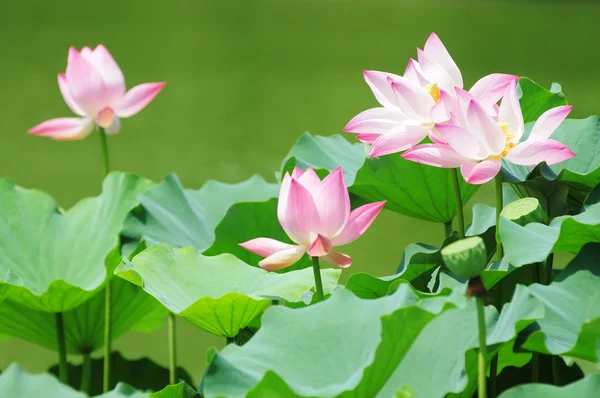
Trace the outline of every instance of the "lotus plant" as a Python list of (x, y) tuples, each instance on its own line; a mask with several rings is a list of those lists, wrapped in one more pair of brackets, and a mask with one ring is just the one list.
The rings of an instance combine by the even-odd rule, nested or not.
[(120, 129), (120, 119), (132, 116), (142, 110), (165, 86), (165, 82), (140, 84), (126, 92), (125, 80), (121, 70), (108, 50), (103, 45), (99, 45), (93, 50), (85, 46), (79, 53), (73, 46), (69, 50), (66, 72), (58, 75), (58, 84), (64, 100), (69, 108), (80, 117), (68, 118), (57, 118), (46, 121), (32, 128), (29, 132), (34, 135), (47, 136), (57, 140), (81, 140), (90, 134), (95, 126), (102, 127), (107, 134), (116, 134)]
[[(403, 76), (377, 71), (364, 71), (364, 77), (381, 106), (367, 110), (354, 117), (345, 127), (343, 131), (358, 133), (357, 139), (371, 145), (369, 156), (374, 157), (404, 151), (418, 144), (428, 135), (435, 141), (440, 141), (436, 134), (434, 126), (448, 121), (451, 117), (449, 110), (454, 107), (455, 97), (455, 87), (463, 88), (463, 80), (460, 70), (437, 35), (433, 32), (426, 42), (423, 50), (418, 49), (418, 61), (410, 60)], [(495, 73), (481, 78), (469, 91), (483, 104), (490, 115), (495, 115), (497, 111), (496, 103), (500, 100), (508, 85), (519, 77), (511, 75)]]
[(266, 258), (259, 262), (260, 267), (269, 271), (279, 270), (291, 266), (307, 253), (312, 257), (315, 271), (317, 294), (322, 299), (323, 293), (320, 284), (319, 258), (323, 258), (336, 265), (343, 268), (349, 267), (353, 260), (347, 255), (332, 249), (347, 244), (355, 240), (365, 232), (385, 205), (385, 201), (367, 204), (350, 212), (350, 198), (341, 167), (337, 168), (321, 181), (314, 170), (310, 168), (304, 172), (296, 167), (291, 175), (286, 172), (280, 188), (277, 213), (279, 221), (285, 232), (295, 244), (290, 244), (264, 237), (257, 238), (240, 244), (245, 249)]
[(561, 106), (547, 110), (539, 117), (526, 140), (521, 141), (525, 130), (516, 84), (514, 80), (509, 86), (500, 106), (497, 118), (490, 116), (475, 98), (463, 90), (457, 89), (458, 106), (454, 123), (439, 124), (435, 126), (437, 132), (445, 143), (422, 144), (403, 153), (402, 157), (409, 160), (438, 167), (451, 168), (459, 167), (464, 178), (468, 183), (482, 184), (491, 180), (499, 173), (502, 160), (519, 165), (532, 167), (544, 161), (550, 165), (566, 160), (575, 156), (573, 152), (560, 142), (550, 139), (551, 135), (567, 116), (571, 110), (572, 106)]

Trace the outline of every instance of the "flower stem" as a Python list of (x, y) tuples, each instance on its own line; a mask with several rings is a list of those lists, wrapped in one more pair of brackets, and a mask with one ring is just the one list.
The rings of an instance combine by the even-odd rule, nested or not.
[(497, 247), (495, 259), (498, 261), (501, 261), (503, 254), (503, 249), (502, 244), (499, 240), (499, 233), (498, 233), (500, 218), (500, 214), (503, 208), (502, 178), (501, 173), (498, 173), (495, 178), (496, 202), (496, 225)]
[(478, 398), (486, 398), (486, 359), (487, 353), (486, 330), (483, 297), (475, 297), (476, 301), (478, 322), (480, 349), (478, 355)]
[(457, 230), (459, 239), (463, 239), (465, 237), (464, 216), (463, 206), (459, 182), (458, 169), (455, 168), (451, 169), (453, 189), (454, 189), (457, 215), (456, 213), (457, 225)]
[(80, 389), (81, 391), (89, 394), (89, 390), (91, 377), (91, 353), (87, 352), (83, 354), (83, 360), (81, 380)]
[(226, 337), (226, 345), (233, 344), (235, 342), (235, 338), (233, 337)]
[(453, 231), (452, 225), (452, 221), (444, 223), (445, 232), (445, 236), (444, 239), (448, 238), (451, 235)]
[(547, 285), (551, 284), (552, 280), (552, 271), (553, 267), (554, 253), (551, 253), (546, 260), (545, 269), (544, 271), (545, 275), (545, 279), (544, 283)]
[(538, 383), (539, 381), (539, 364), (540, 360), (539, 353), (535, 352), (534, 352), (532, 356), (532, 383)]
[(59, 378), (63, 384), (68, 384), (68, 373), (66, 351), (66, 347), (63, 316), (62, 312), (56, 312), (55, 316), (57, 332), (57, 338), (59, 357)]
[(170, 384), (176, 384), (176, 315), (169, 311), (168, 321), (169, 355), (169, 380)]
[(552, 361), (553, 381), (554, 385), (559, 386), (561, 386), (560, 373), (560, 362), (559, 364), (560, 359), (558, 356), (554, 355), (552, 357)]
[[(105, 308), (104, 351), (103, 382), (103, 392), (107, 393), (110, 387), (110, 372), (112, 329), (111, 331), (112, 322), (111, 289), (110, 279), (107, 274), (105, 289)], [(108, 175), (110, 171), (109, 154), (106, 134), (104, 129), (100, 127), (99, 132), (103, 157), (103, 161), (104, 179)]]
[(324, 296), (321, 277), (320, 267), (319, 262), (319, 258), (316, 256), (312, 256), (312, 260), (314, 275), (317, 300), (318, 301), (322, 301), (324, 300)]

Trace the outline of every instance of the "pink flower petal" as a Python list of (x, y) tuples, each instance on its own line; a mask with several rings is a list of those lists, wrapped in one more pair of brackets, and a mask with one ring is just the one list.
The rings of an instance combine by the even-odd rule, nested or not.
[(281, 251), (276, 252), (269, 256), (259, 262), (259, 266), (263, 269), (269, 271), (274, 271), (289, 267), (302, 258), (306, 250), (306, 246), (292, 246), (291, 248), (285, 249)]
[(510, 81), (510, 83), (500, 105), (498, 117), (498, 121), (508, 123), (508, 127), (515, 135), (515, 140), (519, 140), (523, 136), (524, 128), (524, 123), (520, 105), (516, 80)]
[(297, 181), (308, 190), (316, 204), (316, 201), (322, 187), (322, 183), (320, 179), (316, 173), (313, 168), (308, 168), (301, 176), (297, 178)]
[(440, 91), (440, 99), (438, 103), (434, 105), (430, 111), (430, 115), (429, 119), (434, 123), (444, 123), (448, 121), (451, 116), (451, 111), (455, 106), (453, 103), (455, 100), (447, 93), (443, 91)]
[(300, 168), (296, 166), (293, 171), (292, 174), (292, 178), (296, 179), (296, 180), (301, 177), (304, 173)]
[(467, 161), (467, 159), (455, 152), (449, 145), (441, 144), (421, 144), (405, 152), (401, 156), (402, 158), (419, 163), (432, 166), (446, 168), (458, 168), (463, 162)]
[(363, 74), (365, 80), (371, 89), (377, 100), (383, 107), (395, 107), (395, 97), (388, 79), (389, 76), (394, 80), (400, 76), (384, 72), (365, 70)]
[(520, 165), (532, 167), (544, 161), (550, 165), (569, 159), (576, 155), (567, 147), (558, 141), (549, 139), (550, 140), (538, 141), (534, 141), (528, 140), (519, 144), (508, 153), (506, 160), (512, 163)]
[(331, 251), (328, 256), (325, 257), (329, 262), (342, 268), (347, 268), (351, 266), (352, 262), (352, 261), (351, 257), (345, 254), (334, 251)]
[(147, 106), (150, 101), (159, 93), (166, 84), (167, 83), (162, 82), (160, 83), (146, 83), (138, 85), (129, 90), (115, 107), (116, 114), (121, 117), (129, 117), (137, 113)]
[(467, 128), (472, 135), (476, 136), (479, 141), (488, 149), (490, 155), (499, 155), (504, 149), (506, 142), (506, 137), (504, 133), (498, 125), (476, 101), (470, 101), (467, 110)]
[(106, 128), (112, 125), (114, 120), (116, 116), (113, 110), (109, 107), (105, 107), (96, 114), (96, 122), (100, 127), (105, 128)]
[(371, 133), (380, 134), (388, 131), (408, 119), (402, 112), (394, 108), (373, 108), (362, 112), (356, 116), (345, 126), (344, 132), (365, 133)]
[(402, 79), (391, 82), (392, 87), (395, 94), (396, 102), (400, 110), (410, 118), (420, 122), (425, 122), (429, 121), (429, 114), (435, 103), (434, 98), (421, 87), (413, 83), (406, 79), (400, 78)]
[(76, 114), (80, 116), (85, 116), (85, 112), (77, 104), (70, 93), (68, 83), (67, 83), (65, 74), (58, 74), (58, 80), (59, 88), (67, 106)]
[[(318, 231), (320, 224), (319, 214), (312, 196), (310, 192), (299, 182), (293, 179), (286, 173), (280, 189), (280, 194), (278, 204), (278, 219), (284, 230), (293, 241), (307, 246), (311, 244), (311, 231)], [(303, 176), (307, 174), (307, 170)]]
[(389, 133), (380, 135), (372, 144), (369, 154), (370, 157), (377, 157), (399, 152), (404, 151), (413, 147), (418, 144), (427, 136), (429, 129), (416, 125), (401, 125)]
[(113, 135), (117, 134), (120, 130), (121, 126), (120, 118), (118, 117), (114, 117), (112, 124), (106, 128), (105, 128), (104, 132), (109, 135)]
[(292, 248), (296, 246), (268, 238), (256, 238), (238, 245), (251, 252), (263, 257), (267, 257), (272, 255), (277, 252), (278, 252)]
[(318, 234), (317, 237), (307, 250), (307, 253), (312, 257), (316, 257), (325, 256), (331, 251), (332, 247), (332, 243), (330, 239), (324, 235)]
[(559, 106), (546, 111), (539, 117), (530, 133), (528, 140), (540, 141), (548, 139), (556, 129), (563, 122), (570, 112), (573, 107), (568, 105), (566, 106)]
[(66, 141), (84, 139), (92, 130), (94, 124), (90, 119), (84, 118), (58, 118), (46, 121), (32, 128), (29, 132), (31, 134), (50, 137), (56, 140), (64, 140)]
[(436, 83), (441, 88), (448, 92), (452, 92), (455, 86), (462, 87), (462, 80), (460, 85), (456, 83), (449, 73), (442, 66), (423, 51), (417, 48), (418, 57), (418, 61), (426, 77), (431, 81)]
[(107, 99), (106, 90), (102, 76), (97, 69), (72, 47), (69, 54), (69, 61), (66, 71), (66, 79), (70, 93), (75, 103), (77, 103), (86, 115), (91, 116), (95, 115), (97, 111), (104, 107)]
[(486, 147), (481, 141), (468, 130), (458, 125), (444, 124), (437, 124), (435, 127), (440, 138), (447, 143), (457, 153), (466, 158), (476, 160), (482, 160), (490, 156), (489, 150)]
[(95, 67), (102, 76), (106, 88), (107, 102), (110, 106), (115, 106), (125, 93), (125, 82), (123, 74), (117, 63), (107, 49), (103, 45), (99, 45), (92, 51), (82, 51), (82, 56)]
[(338, 232), (345, 224), (350, 213), (350, 198), (341, 167), (336, 167), (328, 176), (324, 178), (321, 185), (321, 189), (317, 196), (313, 195), (318, 210), (321, 223), (319, 231), (327, 236), (331, 236)]
[(434, 32), (429, 37), (424, 47), (424, 51), (428, 58), (438, 63), (448, 74), (452, 78), (453, 86), (463, 87), (463, 79), (460, 70), (439, 38)]
[(381, 134), (367, 133), (361, 133), (356, 136), (356, 138), (360, 141), (364, 143), (371, 144), (377, 139), (381, 136)]
[(377, 202), (364, 205), (352, 211), (344, 228), (338, 235), (333, 238), (333, 242), (334, 246), (341, 246), (352, 242), (362, 235), (369, 227), (383, 208), (386, 202)]
[(431, 83), (424, 75), (424, 73), (421, 68), (417, 61), (410, 59), (404, 74), (403, 77), (420, 86), (424, 86)]
[(478, 163), (466, 162), (461, 166), (461, 173), (466, 182), (476, 185), (486, 183), (495, 177), (501, 169), (501, 161), (490, 160), (486, 160)]
[(479, 102), (486, 111), (499, 101), (505, 93), (510, 83), (519, 79), (519, 77), (514, 75), (495, 73), (483, 77), (475, 83), (469, 91), (473, 96), (477, 98)]

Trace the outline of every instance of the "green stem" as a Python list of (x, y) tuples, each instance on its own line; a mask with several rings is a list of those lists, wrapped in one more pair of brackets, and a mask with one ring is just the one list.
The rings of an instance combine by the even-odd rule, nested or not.
[(457, 213), (456, 217), (457, 221), (457, 230), (459, 239), (463, 239), (465, 237), (464, 216), (463, 206), (459, 182), (458, 169), (454, 168), (451, 171), (453, 188), (455, 195), (456, 209)]
[(444, 239), (448, 238), (451, 235), (453, 231), (452, 225), (452, 221), (444, 223), (445, 232), (445, 236)]
[[(498, 173), (495, 178), (496, 202), (496, 230), (497, 228), (496, 236), (499, 237), (499, 233), (498, 233), (500, 218), (500, 214), (503, 208), (502, 178), (501, 173)], [(501, 261), (503, 254), (503, 249), (502, 244), (497, 237), (497, 247), (495, 259), (498, 261)]]
[(478, 355), (478, 398), (486, 398), (486, 358), (487, 354), (486, 331), (483, 297), (475, 297), (476, 301), (479, 333), (479, 341), (480, 347)]
[(169, 380), (170, 384), (176, 384), (176, 315), (169, 311), (168, 323), (169, 345)]
[(320, 269), (319, 260), (318, 256), (313, 256), (312, 259), (313, 268), (315, 283), (317, 301), (322, 301), (324, 300), (324, 296), (321, 277)]
[(110, 390), (111, 354), (111, 350), (112, 330), (111, 326), (112, 322), (111, 293), (111, 285), (110, 280), (106, 282), (105, 291), (105, 310), (104, 349), (103, 356), (104, 354), (103, 371), (103, 392), (106, 393)]
[[(112, 327), (111, 285), (109, 276), (107, 274), (107, 280), (105, 290), (105, 305), (104, 354), (103, 379), (103, 392), (107, 393), (110, 387), (110, 379), (111, 365), (110, 367), (111, 355)], [(110, 171), (109, 154), (106, 134), (103, 128), (99, 128), (99, 133), (103, 157), (104, 179), (108, 175)]]
[(532, 383), (538, 383), (539, 381), (539, 367), (540, 359), (539, 354), (540, 353), (534, 352), (532, 356)]
[(560, 373), (560, 359), (558, 356), (554, 355), (553, 357), (552, 355), (552, 363), (553, 381), (554, 385), (559, 386), (561, 386)]
[(552, 273), (553, 265), (554, 255), (552, 252), (548, 257), (546, 261), (545, 268), (544, 273), (545, 271), (545, 284), (547, 285), (551, 284), (552, 280)]
[(231, 337), (226, 337), (226, 345), (233, 344), (235, 340), (235, 338)]
[(492, 359), (491, 363), (490, 364), (490, 376), (488, 393), (488, 397), (491, 398), (496, 398), (497, 380), (498, 357), (497, 353)]
[(55, 316), (57, 332), (57, 338), (59, 357), (59, 378), (63, 384), (68, 384), (68, 375), (65, 337), (63, 315), (61, 312), (56, 312)]
[(91, 355), (88, 351), (88, 353), (83, 354), (83, 360), (81, 380), (80, 389), (81, 391), (89, 394), (91, 375), (92, 370), (91, 367)]

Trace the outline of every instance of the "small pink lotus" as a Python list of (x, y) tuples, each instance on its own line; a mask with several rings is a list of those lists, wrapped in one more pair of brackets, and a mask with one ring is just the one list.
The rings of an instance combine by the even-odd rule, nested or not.
[(261, 268), (270, 271), (278, 270), (291, 266), (301, 258), (306, 251), (311, 256), (323, 257), (335, 265), (345, 268), (351, 266), (351, 257), (331, 249), (336, 246), (345, 245), (355, 240), (366, 231), (384, 206), (385, 201), (368, 204), (351, 211), (349, 195), (343, 175), (342, 169), (338, 167), (321, 181), (314, 170), (310, 168), (303, 172), (296, 167), (291, 176), (287, 172), (280, 187), (278, 206), (278, 219), (284, 230), (296, 245), (284, 243), (270, 238), (258, 238), (239, 244), (245, 249), (266, 258), (258, 263)]
[[(450, 111), (455, 105), (455, 87), (463, 88), (463, 80), (460, 70), (437, 35), (432, 33), (426, 43), (423, 50), (418, 49), (418, 61), (410, 60), (403, 76), (377, 71), (364, 71), (364, 78), (382, 107), (369, 109), (357, 115), (345, 126), (344, 131), (358, 133), (357, 139), (371, 145), (369, 156), (375, 157), (406, 150), (418, 144), (428, 135), (435, 141), (440, 141), (433, 126), (439, 123), (445, 123), (451, 118)], [(517, 76), (496, 73), (483, 77), (469, 91), (475, 96), (490, 115), (496, 116), (498, 103), (510, 82), (517, 80)]]
[(99, 45), (93, 51), (85, 46), (80, 53), (73, 46), (69, 50), (66, 73), (58, 75), (58, 82), (60, 90), (66, 103), (73, 112), (81, 117), (75, 118), (59, 118), (46, 121), (29, 130), (31, 134), (50, 137), (56, 140), (77, 140), (85, 138), (93, 129), (95, 125), (104, 128), (107, 134), (116, 134), (120, 128), (120, 118), (129, 117), (139, 112), (159, 93), (166, 83), (148, 83), (137, 85), (125, 93), (125, 82), (123, 74), (116, 62), (108, 51), (103, 45)]
[(502, 159), (514, 164), (532, 167), (544, 161), (551, 165), (571, 158), (576, 155), (563, 144), (549, 138), (571, 111), (572, 106), (560, 106), (544, 112), (535, 123), (527, 139), (521, 142), (524, 131), (524, 124), (515, 80), (509, 86), (499, 108), (497, 119), (489, 115), (475, 98), (463, 90), (457, 89), (458, 106), (454, 113), (455, 119), (453, 123), (435, 125), (438, 133), (447, 144), (439, 143), (419, 145), (403, 153), (403, 158), (420, 163), (445, 168), (460, 168), (464, 179), (471, 184), (482, 184), (489, 181), (497, 175), (501, 168)]

